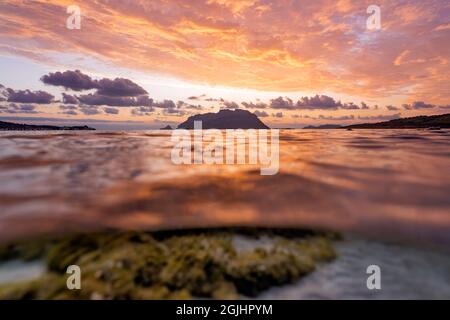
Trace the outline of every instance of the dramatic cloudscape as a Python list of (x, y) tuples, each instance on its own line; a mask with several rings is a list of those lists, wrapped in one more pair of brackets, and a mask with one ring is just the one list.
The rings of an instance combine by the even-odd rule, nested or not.
[[(225, 108), (243, 108), (254, 112), (272, 126), (302, 126), (312, 124), (376, 121), (422, 114), (438, 114), (450, 111), (450, 2), (439, 0), (369, 0), (326, 0), (306, 1), (284, 0), (163, 0), (35, 1), (1, 0), (0, 8), (0, 119), (23, 119), (27, 121), (94, 121), (138, 128), (154, 128), (180, 122), (190, 115)], [(81, 9), (81, 30), (66, 28), (67, 7), (75, 4)], [(380, 7), (381, 28), (377, 30), (368, 29), (366, 22), (371, 15), (366, 9), (372, 4)]]

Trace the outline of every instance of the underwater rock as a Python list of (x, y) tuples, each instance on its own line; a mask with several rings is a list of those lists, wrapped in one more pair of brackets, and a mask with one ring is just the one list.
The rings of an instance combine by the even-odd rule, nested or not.
[[(15, 245), (11, 244), (0, 248), (0, 259), (6, 260), (20, 258), (28, 259), (37, 258), (45, 259), (48, 271), (43, 277), (31, 281), (0, 286), (0, 299), (181, 299), (200, 298), (233, 299), (243, 296), (254, 296), (271, 287), (291, 283), (313, 271), (318, 263), (333, 260), (336, 255), (329, 235), (315, 232), (298, 232), (286, 231), (286, 237), (281, 231), (248, 230), (206, 230), (150, 233), (146, 232), (97, 233), (68, 236), (59, 239), (34, 241)], [(67, 266), (77, 264), (82, 270), (81, 290), (68, 290), (66, 286)], [(248, 250), (237, 250), (233, 244), (233, 238), (239, 233), (255, 242), (255, 247)], [(258, 238), (262, 236), (268, 237), (272, 240), (270, 246), (258, 247)]]

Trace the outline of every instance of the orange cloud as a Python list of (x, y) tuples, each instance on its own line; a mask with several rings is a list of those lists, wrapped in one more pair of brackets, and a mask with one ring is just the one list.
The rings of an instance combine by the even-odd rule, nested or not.
[(222, 0), (186, 1), (182, 0), (84, 1), (80, 4), (82, 12), (82, 30), (69, 30), (65, 28), (66, 8), (73, 1), (26, 1), (4, 0), (0, 3), (0, 51), (45, 60), (55, 53), (77, 53), (95, 57), (121, 66), (165, 74), (194, 82), (271, 91), (335, 92), (374, 99), (394, 95), (406, 95), (410, 101), (425, 100), (434, 103), (448, 103), (450, 72), (448, 61), (450, 57), (450, 31), (448, 27), (449, 4), (438, 0), (424, 2), (419, 0), (399, 1), (380, 0), (383, 30), (375, 31), (366, 30), (367, 8), (371, 3), (365, 1), (347, 0), (290, 1)]

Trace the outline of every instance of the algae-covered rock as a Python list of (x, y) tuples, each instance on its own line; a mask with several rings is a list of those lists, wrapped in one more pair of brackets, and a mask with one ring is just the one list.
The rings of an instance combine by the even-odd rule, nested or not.
[(47, 250), (50, 242), (46, 239), (38, 239), (38, 240), (17, 244), (7, 244), (3, 246), (0, 246), (0, 261), (5, 261), (15, 259), (20, 259), (24, 261), (31, 261), (40, 257), (44, 255)]
[[(309, 231), (287, 232), (264, 230), (234, 230), (200, 230), (152, 233), (143, 232), (101, 233), (74, 235), (58, 239), (34, 241), (20, 244), (11, 244), (0, 248), (0, 260), (42, 258), (46, 263), (48, 272), (40, 278), (29, 282), (0, 286), (0, 299), (187, 299), (196, 297), (220, 299), (238, 299), (240, 295), (253, 296), (270, 287), (294, 282), (315, 269), (318, 263), (328, 261), (336, 257), (329, 235)], [(79, 265), (81, 273), (81, 290), (69, 290), (66, 286), (66, 270), (69, 265)], [(233, 243), (233, 237), (239, 233), (255, 242), (255, 247), (248, 250), (238, 250)], [(258, 247), (258, 238), (263, 235), (270, 238), (270, 246)]]

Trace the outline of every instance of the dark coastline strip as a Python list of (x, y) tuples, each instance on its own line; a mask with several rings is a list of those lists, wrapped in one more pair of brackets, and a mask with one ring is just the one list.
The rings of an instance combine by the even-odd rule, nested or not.
[(0, 121), (0, 131), (44, 131), (67, 130), (72, 130), (70, 131), (79, 130), (94, 130), (96, 129), (86, 126), (62, 126), (40, 125), (18, 124), (15, 123)]

